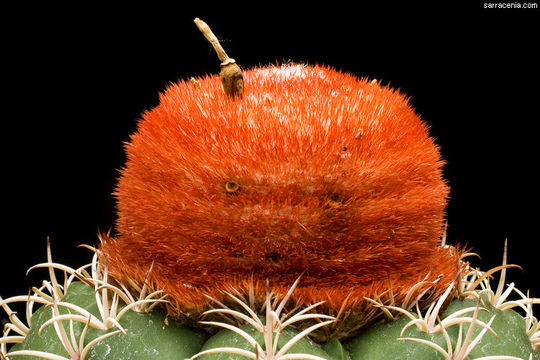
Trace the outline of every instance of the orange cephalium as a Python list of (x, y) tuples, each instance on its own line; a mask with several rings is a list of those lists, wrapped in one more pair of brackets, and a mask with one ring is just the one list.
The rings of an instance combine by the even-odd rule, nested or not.
[(111, 274), (118, 279), (130, 278), (142, 280), (153, 262), (152, 281), (156, 287), (165, 290), (178, 311), (197, 314), (208, 305), (207, 294), (219, 300), (224, 298), (223, 290), (235, 289), (246, 294), (253, 278), (255, 295), (263, 299), (267, 284), (276, 292), (283, 294), (302, 273), (302, 279), (293, 294), (295, 300), (307, 304), (326, 299), (325, 310), (335, 314), (347, 298), (347, 311), (365, 311), (365, 298), (387, 292), (391, 283), (393, 299), (401, 300), (413, 285), (425, 279), (435, 281), (434, 292), (439, 293), (453, 281), (459, 269), (458, 254), (438, 245), (442, 232), (445, 208), (449, 189), (442, 177), (443, 161), (426, 125), (413, 110), (404, 96), (395, 90), (326, 67), (290, 64), (250, 69), (244, 72), (246, 86), (242, 99), (234, 99), (224, 95), (219, 77), (209, 76), (172, 85), (161, 95), (159, 105), (144, 114), (126, 148), (128, 159), (117, 188), (118, 212), (117, 237), (102, 240), (101, 250), (108, 259)]

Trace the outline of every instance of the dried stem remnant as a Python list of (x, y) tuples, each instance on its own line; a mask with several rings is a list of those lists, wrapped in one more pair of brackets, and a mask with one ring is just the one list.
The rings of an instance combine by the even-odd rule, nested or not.
[(232, 97), (242, 97), (244, 86), (243, 76), (240, 68), (236, 63), (234, 59), (228, 57), (228, 56), (220, 44), (219, 41), (206, 23), (198, 18), (193, 19), (199, 29), (214, 48), (221, 62), (221, 68), (220, 75), (225, 93)]

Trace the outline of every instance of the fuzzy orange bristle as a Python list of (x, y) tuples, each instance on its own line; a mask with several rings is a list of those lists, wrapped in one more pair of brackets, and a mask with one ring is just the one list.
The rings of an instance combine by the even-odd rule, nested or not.
[[(257, 68), (243, 72), (246, 86), (242, 99), (226, 97), (218, 76), (211, 76), (170, 86), (160, 98), (160, 105), (144, 114), (137, 131), (126, 146), (128, 161), (121, 174), (116, 194), (118, 202), (117, 237), (103, 240), (101, 250), (109, 260), (110, 273), (120, 279), (126, 277), (142, 280), (153, 262), (152, 282), (170, 294), (174, 304), (183, 311), (200, 311), (209, 301), (203, 294), (222, 300), (222, 291), (235, 287), (241, 292), (248, 292), (247, 279), (264, 284), (267, 278), (275, 290), (282, 293), (303, 273), (302, 279), (292, 296), (305, 304), (325, 299), (327, 310), (337, 311), (348, 296), (352, 308), (362, 309), (363, 298), (386, 291), (392, 283), (393, 297), (402, 298), (413, 285), (427, 277), (431, 281), (443, 276), (435, 287), (440, 291), (453, 281), (459, 269), (459, 257), (438, 246), (449, 188), (442, 178), (443, 161), (426, 125), (399, 92), (325, 67), (292, 65)], [(255, 286), (256, 295), (264, 298), (265, 286)]]

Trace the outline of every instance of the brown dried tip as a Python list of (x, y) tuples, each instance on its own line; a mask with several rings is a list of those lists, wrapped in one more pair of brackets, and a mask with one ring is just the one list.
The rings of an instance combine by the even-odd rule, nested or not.
[(234, 59), (228, 57), (228, 56), (220, 44), (219, 41), (206, 23), (198, 18), (193, 19), (199, 29), (214, 48), (221, 62), (221, 68), (220, 75), (224, 90), (226, 94), (232, 97), (242, 97), (244, 86), (243, 76), (240, 68), (236, 63)]

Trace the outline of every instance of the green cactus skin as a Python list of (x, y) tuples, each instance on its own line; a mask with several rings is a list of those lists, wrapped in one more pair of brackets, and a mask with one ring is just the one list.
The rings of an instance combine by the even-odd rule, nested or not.
[[(200, 351), (224, 347), (232, 347), (250, 351), (254, 351), (253, 346), (245, 339), (240, 335), (228, 329), (222, 329), (207, 340)], [(340, 351), (334, 343), (331, 354), (323, 350), (323, 348), (309, 339), (304, 337), (289, 349), (287, 354), (300, 353), (318, 356), (330, 360), (345, 360), (339, 355)], [(209, 354), (203, 355), (198, 358), (200, 360), (249, 360), (249, 358), (236, 354), (222, 352), (224, 353)], [(246, 325), (240, 328), (253, 337), (261, 346), (265, 351), (264, 337), (263, 333), (257, 331), (252, 325)], [(277, 349), (279, 350), (283, 346), (298, 333), (294, 330), (287, 328), (280, 333)]]
[[(103, 340), (92, 347), (85, 360), (116, 360), (139, 359), (183, 360), (192, 356), (199, 351), (208, 336), (203, 332), (181, 326), (170, 320), (168, 325), (165, 324), (165, 315), (159, 312), (147, 313), (137, 313), (129, 310), (119, 322), (126, 329), (127, 335), (117, 334)], [(46, 326), (38, 337), (38, 330), (44, 322), (51, 318), (51, 310), (47, 307), (41, 307), (33, 313), (30, 331), (26, 338), (23, 342), (12, 347), (9, 351), (24, 350), (36, 350), (69, 357), (59, 339), (52, 325)], [(94, 289), (80, 282), (73, 282), (62, 300), (80, 306), (99, 318), (99, 313), (95, 300)], [(85, 344), (106, 332), (118, 330), (114, 328), (108, 331), (89, 328), (85, 338)], [(74, 320), (73, 325), (75, 338), (78, 339), (85, 325)], [(41, 359), (36, 356), (10, 356), (10, 359), (15, 360)], [(64, 327), (69, 332), (69, 321), (63, 321)], [(60, 313), (68, 313), (65, 309), (59, 307)]]
[[(34, 312), (31, 318), (31, 324), (30, 331), (23, 342), (13, 346), (9, 351), (28, 350), (36, 350), (68, 357), (68, 354), (60, 341), (52, 325), (46, 327), (41, 331), (41, 335), (38, 335), (39, 328), (48, 320), (52, 317), (51, 308), (42, 306)], [(95, 316), (99, 318), (99, 312), (95, 301), (93, 289), (80, 282), (73, 282), (70, 286), (62, 301), (74, 304), (86, 309)], [(73, 322), (74, 334), (78, 339), (85, 324), (78, 322)], [(41, 358), (30, 356), (9, 356), (13, 359), (41, 359)], [(87, 334), (87, 342), (100, 335), (97, 334), (92, 337), (91, 334)], [(69, 321), (63, 321), (64, 328), (69, 329)], [(61, 307), (59, 309), (62, 314), (67, 314), (66, 310)]]
[(129, 359), (151, 359), (170, 360), (174, 359), (183, 360), (192, 356), (199, 351), (208, 335), (201, 332), (178, 325), (173, 321), (169, 319), (169, 325), (164, 324), (165, 316), (160, 313), (143, 313), (129, 312), (121, 319), (120, 324), (127, 329), (128, 336), (120, 334), (102, 340), (91, 349), (88, 354), (88, 359), (108, 359), (112, 360)]
[[(511, 309), (502, 311), (492, 306), (489, 302), (487, 298), (484, 298), (482, 308), (486, 309), (478, 312), (478, 319), (486, 323), (495, 315), (495, 318), (489, 327), (494, 330), (497, 336), (490, 332), (486, 332), (479, 343), (472, 349), (469, 355), (470, 360), (478, 357), (499, 355), (514, 356), (528, 360), (531, 353), (533, 353), (533, 360), (540, 360), (540, 351), (533, 352), (532, 346), (526, 332), (526, 327), (524, 318), (518, 313)], [(477, 300), (471, 299), (455, 299), (449, 305), (442, 317), (443, 319), (453, 313), (462, 309), (469, 307), (475, 307), (477, 304)], [(447, 329), (451, 339), (456, 339), (458, 335), (459, 327), (455, 325)], [(473, 330), (473, 337), (479, 334), (483, 328), (479, 326), (475, 326)], [(470, 324), (463, 324), (463, 334), (467, 334)]]
[(333, 359), (340, 360), (349, 360), (349, 355), (347, 351), (346, 351), (340, 341), (336, 339), (333, 339), (323, 346), (323, 350), (327, 352)]
[[(400, 334), (404, 326), (411, 320), (407, 317), (403, 316), (395, 321), (376, 324), (345, 345), (352, 360), (379, 360), (387, 359), (404, 360), (423, 359), (427, 360), (444, 359), (443, 355), (427, 345), (409, 341), (396, 340), (401, 337), (415, 338), (428, 340), (447, 350), (447, 346), (442, 332), (429, 334), (421, 331), (414, 325), (410, 327), (401, 335)], [(497, 315), (489, 327), (497, 333), (497, 337), (490, 332), (486, 332), (479, 343), (471, 351), (465, 359), (474, 359), (486, 356), (512, 356), (527, 360), (532, 352), (534, 360), (540, 360), (540, 351), (534, 352), (530, 341), (526, 333), (525, 319), (518, 313), (511, 309), (502, 311), (495, 308), (485, 299), (485, 310), (478, 311), (478, 320), (488, 323), (492, 316)], [(460, 310), (467, 308), (474, 308), (478, 302), (473, 299), (455, 299), (449, 305), (442, 317), (443, 319)], [(454, 348), (458, 339), (459, 325), (452, 325), (446, 329)], [(462, 326), (462, 342), (465, 337), (469, 328), (469, 324), (465, 322)], [(484, 329), (476, 324), (473, 333), (473, 339)]]
[(429, 334), (421, 331), (415, 326), (409, 327), (402, 336), (400, 334), (403, 328), (410, 320), (407, 316), (403, 316), (396, 321), (379, 323), (374, 325), (345, 345), (350, 355), (351, 360), (386, 360), (390, 359), (395, 360), (415, 360), (419, 359), (426, 360), (434, 360), (445, 359), (442, 355), (434, 349), (426, 345), (407, 341), (396, 340), (401, 337), (414, 337), (429, 340), (446, 349), (446, 342), (442, 333)]

